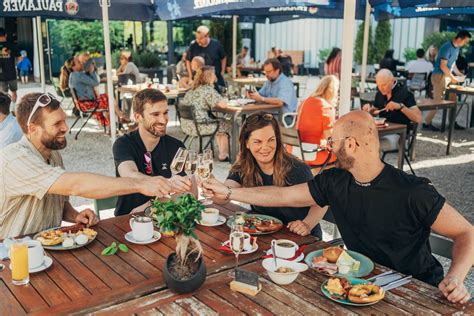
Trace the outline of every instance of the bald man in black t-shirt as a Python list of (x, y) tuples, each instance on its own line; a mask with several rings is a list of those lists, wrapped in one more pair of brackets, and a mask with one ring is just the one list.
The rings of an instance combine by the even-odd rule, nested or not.
[[(428, 179), (415, 177), (382, 162), (379, 156), (379, 143), (377, 129), (369, 114), (363, 111), (353, 111), (343, 116), (335, 123), (332, 139), (328, 139), (328, 145), (337, 157), (337, 167), (322, 173), (307, 183), (286, 187), (229, 188), (214, 179), (208, 180), (204, 185), (208, 194), (214, 194), (216, 198), (238, 201), (265, 206), (288, 206), (299, 207), (317, 205), (320, 209), (318, 218), (323, 219), (325, 211), (323, 207), (330, 206), (343, 239), (348, 249), (357, 251), (369, 257), (374, 261), (438, 287), (446, 298), (452, 302), (466, 303), (471, 296), (463, 283), (474, 261), (474, 227), (440, 195)], [(431, 253), (429, 238), (431, 230), (454, 240), (452, 263), (445, 277), (441, 265)]]

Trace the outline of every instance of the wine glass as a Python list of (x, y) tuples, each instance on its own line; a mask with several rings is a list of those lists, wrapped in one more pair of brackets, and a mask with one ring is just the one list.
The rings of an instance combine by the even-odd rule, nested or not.
[(196, 171), (197, 165), (197, 152), (193, 150), (189, 150), (188, 153), (185, 166), (185, 170), (188, 175), (194, 175)]
[[(182, 172), (185, 166), (186, 161), (188, 154), (188, 150), (182, 147), (179, 147), (171, 163), (170, 168), (173, 177), (177, 175)], [(174, 193), (175, 192), (173, 192), (169, 194), (169, 198), (171, 198)]]
[[(205, 158), (205, 154), (200, 154), (198, 155), (197, 166), (197, 174), (199, 178), (201, 184), (209, 178), (211, 171), (210, 173), (210, 168), (209, 161)], [(212, 200), (208, 199), (205, 195), (201, 203), (204, 205), (208, 205), (212, 204)]]
[(203, 152), (204, 160), (209, 164), (209, 168), (211, 174), (213, 170), (213, 151), (210, 149), (205, 149)]
[(234, 224), (231, 231), (229, 241), (230, 242), (229, 246), (236, 258), (236, 263), (235, 268), (233, 271), (229, 271), (228, 274), (229, 277), (235, 278), (235, 271), (238, 267), (238, 257), (240, 253), (244, 250), (244, 245), (245, 235), (243, 229), (243, 225), (236, 224), (234, 220)]

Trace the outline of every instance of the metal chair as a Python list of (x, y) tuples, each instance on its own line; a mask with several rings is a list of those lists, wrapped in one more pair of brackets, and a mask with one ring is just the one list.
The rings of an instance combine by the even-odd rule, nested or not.
[[(411, 164), (410, 160), (415, 160), (415, 148), (417, 132), (418, 124), (414, 123), (410, 123), (408, 127), (407, 135), (406, 140), (403, 151), (403, 156), (409, 167), (412, 174), (416, 176)], [(382, 156), (381, 160), (383, 161), (388, 153), (398, 153), (398, 144), (391, 144), (391, 148), (382, 152)]]
[[(219, 127), (219, 120), (211, 118), (208, 118), (203, 120), (197, 119), (194, 111), (194, 107), (190, 105), (186, 105), (179, 102), (176, 106), (177, 115), (182, 127), (182, 120), (188, 120), (193, 122), (195, 128), (193, 132), (189, 133), (182, 129), (186, 136), (182, 143), (186, 143), (187, 139), (191, 139), (188, 145), (190, 147), (194, 138), (198, 138), (199, 142), (199, 152), (209, 147), (209, 145), (214, 152), (214, 147), (213, 142), (214, 138), (218, 131)], [(214, 125), (215, 127), (211, 133), (203, 133), (200, 127), (205, 125)], [(207, 143), (203, 148), (203, 143), (204, 137), (210, 137)]]
[(68, 98), (72, 99), (70, 101), (64, 109), (67, 110), (72, 106), (70, 105), (74, 105), (74, 101), (73, 101), (71, 93), (69, 88), (62, 90), (60, 87), (59, 78), (52, 77), (52, 82), (56, 93), (60, 99), (61, 100), (59, 100), (61, 104), (63, 103), (64, 99)]
[(426, 89), (427, 81), (426, 82), (427, 74), (428, 73), (409, 73), (408, 78), (407, 86), (410, 91), (414, 92), (414, 93), (418, 91), (421, 96), (421, 92)]
[(98, 218), (100, 219), (100, 211), (102, 210), (113, 209), (115, 208), (117, 203), (118, 197), (108, 197), (110, 198), (98, 199), (94, 200), (94, 206), (93, 208)]
[[(108, 109), (99, 109), (99, 103), (97, 99), (91, 100), (83, 100), (79, 101), (76, 92), (74, 88), (70, 88), (71, 94), (76, 108), (80, 113), (80, 114), (76, 119), (69, 130), (69, 134), (71, 134), (73, 128), (79, 120), (85, 116), (87, 116), (86, 120), (85, 121), (82, 125), (79, 130), (76, 134), (74, 138), (77, 140), (78, 136), (84, 127), (92, 116), (97, 113), (104, 112), (108, 112)], [(81, 101), (88, 102), (95, 102), (95, 107), (89, 110), (85, 110), (83, 111), (80, 105)], [(104, 132), (106, 131), (106, 127), (104, 124)]]

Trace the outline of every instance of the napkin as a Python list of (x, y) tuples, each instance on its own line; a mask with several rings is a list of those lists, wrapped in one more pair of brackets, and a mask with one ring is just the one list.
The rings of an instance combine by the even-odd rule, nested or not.
[[(295, 252), (295, 256), (291, 258), (284, 260), (288, 260), (291, 261), (297, 259), (304, 251), (306, 247), (306, 245), (301, 245), (298, 250)], [(262, 259), (271, 258), (273, 258), (273, 256), (270, 252), (270, 254), (262, 256)]]
[[(225, 241), (218, 249), (219, 250), (226, 253), (231, 254), (233, 254), (233, 251), (231, 250), (229, 240)], [(253, 245), (256, 243), (257, 237), (252, 236), (250, 237), (251, 239), (250, 241), (252, 246)]]

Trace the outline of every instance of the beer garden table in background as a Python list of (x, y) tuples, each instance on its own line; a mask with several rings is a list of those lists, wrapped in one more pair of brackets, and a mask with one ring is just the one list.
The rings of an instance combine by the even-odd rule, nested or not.
[(387, 126), (383, 127), (377, 126), (378, 133), (380, 138), (387, 135), (399, 135), (398, 153), (397, 164), (399, 169), (403, 170), (405, 144), (406, 140), (407, 126), (403, 124), (393, 123), (389, 122)]
[[(457, 86), (452, 86), (447, 88), (446, 94), (451, 94), (462, 95), (471, 96), (471, 111), (469, 127), (471, 128), (474, 127), (474, 87), (469, 87), (459, 86), (455, 85)], [(456, 117), (457, 115), (459, 113), (456, 113)], [(444, 118), (443, 120), (443, 125), (444, 123)]]

